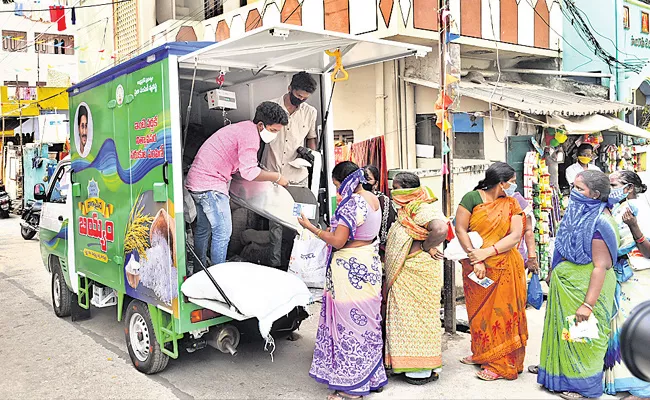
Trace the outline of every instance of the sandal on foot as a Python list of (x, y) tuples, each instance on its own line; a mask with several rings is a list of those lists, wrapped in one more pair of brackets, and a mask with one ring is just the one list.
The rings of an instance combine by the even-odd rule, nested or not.
[(471, 355), (460, 359), (459, 361), (463, 364), (468, 365), (480, 365), (479, 363), (475, 363), (472, 359), (472, 357)]
[(558, 395), (563, 399), (568, 400), (575, 400), (584, 399), (584, 397), (578, 393), (572, 392), (562, 392), (562, 393)]
[(359, 399), (363, 399), (363, 396), (358, 396), (350, 395), (346, 393), (337, 391), (335, 391), (335, 392), (329, 395), (328, 394), (327, 400), (349, 400), (353, 399), (355, 400)]
[(431, 376), (427, 378), (411, 378), (407, 376), (405, 376), (405, 381), (410, 384), (415, 385), (422, 385), (439, 380), (439, 376), (436, 372), (432, 372)]
[(538, 374), (539, 372), (539, 365), (532, 365), (528, 367), (528, 372), (532, 374)]
[(487, 369), (483, 369), (483, 370), (477, 372), (476, 375), (479, 379), (486, 381), (495, 381), (500, 379), (504, 379), (503, 377)]

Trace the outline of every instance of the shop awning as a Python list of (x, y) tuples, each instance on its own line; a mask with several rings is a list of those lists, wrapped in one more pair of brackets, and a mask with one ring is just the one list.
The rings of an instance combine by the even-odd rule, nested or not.
[(585, 116), (599, 114), (614, 114), (640, 108), (632, 104), (611, 101), (559, 91), (536, 85), (509, 83), (497, 83), (488, 82), (481, 84), (462, 81), (460, 85), (460, 91), (462, 95), (498, 105), (506, 109), (518, 111), (536, 115)]
[(590, 115), (583, 117), (571, 117), (547, 116), (547, 123), (549, 127), (564, 129), (568, 134), (577, 135), (589, 134), (604, 131), (615, 131), (626, 135), (648, 139), (650, 139), (650, 132), (612, 116), (596, 115)]
[[(610, 101), (598, 98), (588, 97), (546, 88), (542, 86), (507, 82), (496, 83), (488, 82), (481, 84), (465, 81), (461, 81), (458, 90), (460, 95), (495, 104), (508, 110), (537, 115), (582, 116), (602, 114), (614, 114), (640, 108), (632, 104)], [(414, 84), (435, 89), (439, 89), (439, 83), (411, 77), (401, 77), (404, 81)]]

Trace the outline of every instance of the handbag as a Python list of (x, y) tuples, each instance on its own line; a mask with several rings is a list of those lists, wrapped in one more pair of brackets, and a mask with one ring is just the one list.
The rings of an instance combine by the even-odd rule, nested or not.
[(527, 303), (533, 307), (538, 310), (542, 307), (543, 301), (543, 294), (540, 281), (538, 274), (534, 273), (532, 276), (528, 286)]
[(322, 289), (324, 285), (328, 259), (328, 247), (326, 243), (318, 238), (305, 228), (301, 233), (294, 238), (294, 243), (290, 258), (288, 272), (296, 275), (302, 279), (308, 287)]

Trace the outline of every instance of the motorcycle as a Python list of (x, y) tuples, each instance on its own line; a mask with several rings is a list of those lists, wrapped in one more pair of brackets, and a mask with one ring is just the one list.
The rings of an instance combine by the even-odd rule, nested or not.
[(40, 220), (40, 216), (42, 205), (42, 201), (28, 201), (25, 208), (22, 213), (21, 232), (22, 237), (26, 240), (32, 239), (36, 234), (38, 232)]
[(3, 219), (8, 218), (11, 210), (11, 200), (8, 193), (5, 191), (5, 187), (2, 185), (0, 185), (0, 219)]

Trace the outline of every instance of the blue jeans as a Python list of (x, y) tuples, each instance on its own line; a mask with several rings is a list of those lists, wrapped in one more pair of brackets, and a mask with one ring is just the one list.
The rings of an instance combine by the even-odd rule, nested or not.
[(198, 256), (201, 261), (207, 268), (207, 249), (210, 238), (212, 234), (211, 247), (211, 264), (214, 265), (225, 262), (229, 243), (232, 232), (232, 221), (229, 196), (216, 191), (208, 191), (200, 193), (191, 193), (197, 207), (197, 225), (194, 240), (195, 249)]

